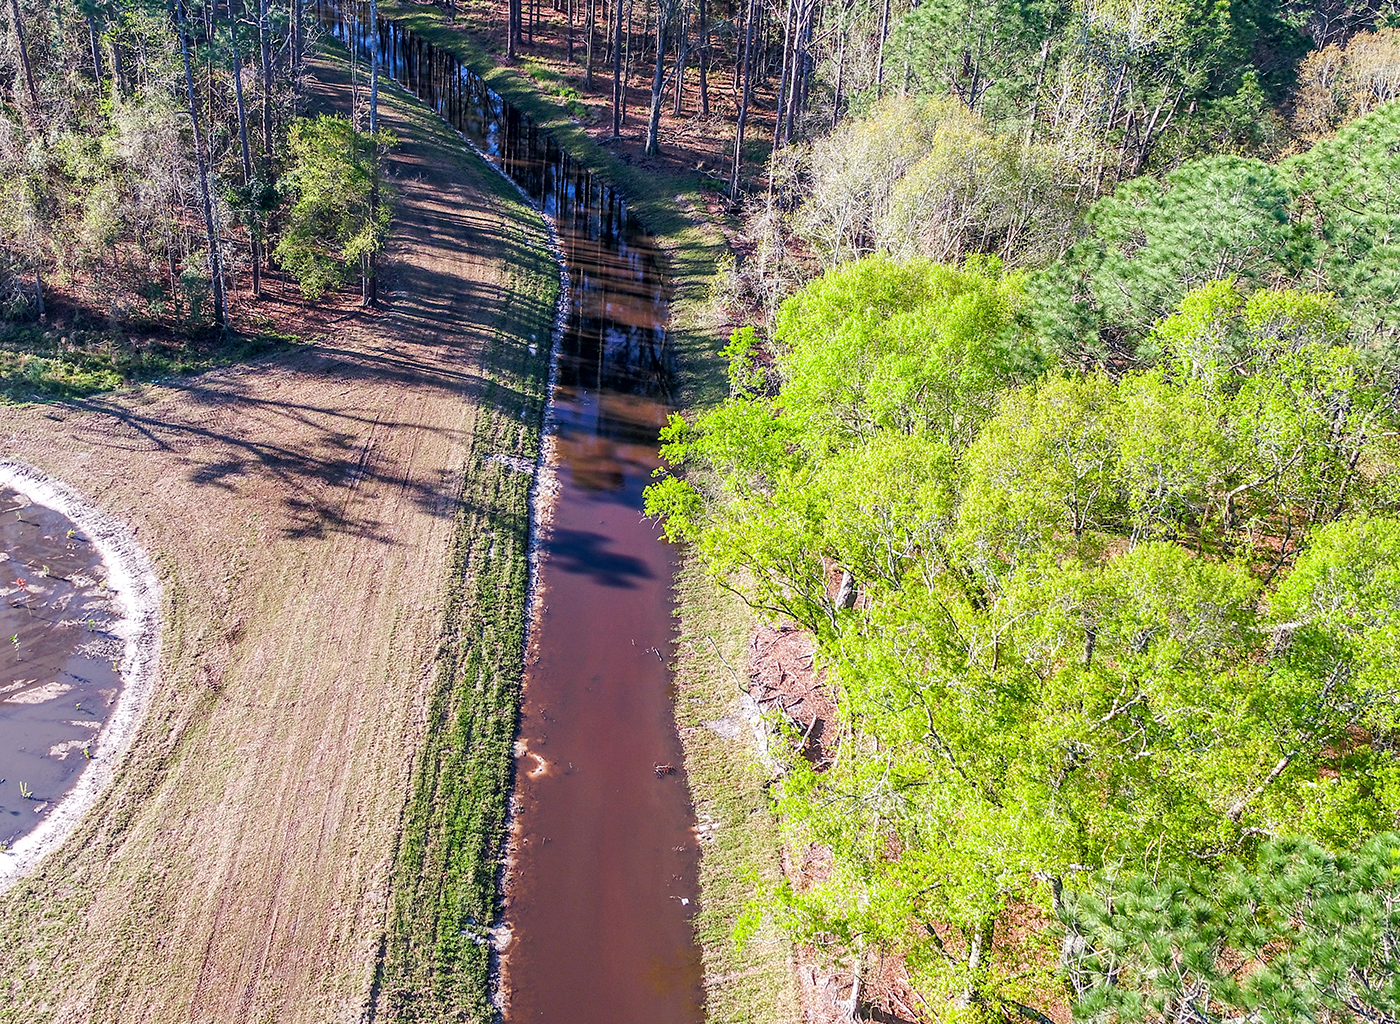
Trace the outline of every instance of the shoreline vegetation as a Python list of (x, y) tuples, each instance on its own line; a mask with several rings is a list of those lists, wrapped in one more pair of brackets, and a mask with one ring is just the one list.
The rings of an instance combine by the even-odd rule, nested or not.
[[(693, 558), (684, 557), (675, 584), (677, 640), (675, 652), (676, 716), (686, 754), (686, 769), (701, 835), (701, 895), (695, 930), (703, 955), (708, 1020), (715, 1024), (796, 1024), (801, 1020), (791, 942), (769, 921), (739, 949), (733, 937), (757, 879), (772, 885), (781, 874), (781, 840), (746, 721), (737, 738), (725, 738), (704, 724), (720, 720), (743, 721), (737, 672), (747, 672), (746, 657), (756, 620), (746, 607), (716, 586)], [(704, 208), (698, 176), (642, 173), (593, 140), (574, 120), (564, 99), (547, 95), (534, 79), (507, 65), (464, 26), (449, 25), (441, 10), (388, 0), (379, 10), (453, 54), (593, 171), (620, 189), (647, 230), (655, 234), (671, 287), (671, 336), (677, 358), (677, 408), (692, 415), (715, 405), (727, 395), (723, 331), (707, 323), (712, 283), (727, 245), (715, 224), (698, 220), (694, 211)]]

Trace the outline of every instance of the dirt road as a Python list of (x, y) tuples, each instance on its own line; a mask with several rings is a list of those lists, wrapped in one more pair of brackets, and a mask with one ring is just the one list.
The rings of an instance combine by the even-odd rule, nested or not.
[[(423, 737), (459, 495), (490, 513), (478, 495), (521, 494), (502, 455), (532, 456), (555, 285), (542, 222), (420, 108), (386, 95), (380, 117), (403, 141), (393, 160), (401, 198), (379, 315), (330, 312), (323, 337), (273, 360), (73, 404), (0, 409), (0, 451), (58, 476), (127, 524), (153, 557), (165, 594), (162, 670), (147, 718), (118, 781), (59, 852), (0, 900), (0, 1020), (327, 1022), (358, 1019), (369, 998), (386, 917), (390, 872), (413, 759)], [(344, 69), (318, 64), (325, 96), (347, 95)], [(501, 530), (520, 530), (519, 509), (503, 508)]]

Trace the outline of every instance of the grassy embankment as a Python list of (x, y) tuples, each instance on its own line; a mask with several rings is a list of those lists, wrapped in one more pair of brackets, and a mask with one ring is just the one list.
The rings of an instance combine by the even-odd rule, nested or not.
[[(287, 369), (274, 361), (233, 386), (236, 413), (213, 431), (202, 417), (192, 426), (216, 453), (271, 452), (284, 476), (315, 475), (317, 456), (325, 445), (346, 444), (309, 427), (340, 401), (328, 393), (377, 400), (396, 387), (403, 406), (348, 406), (349, 418), (386, 422), (379, 436), (364, 428), (360, 466), (375, 466), (371, 440), (395, 458), (382, 469), (371, 469), (358, 499), (367, 517), (342, 527), (321, 519), (295, 535), (258, 534), (264, 520), (282, 517), (286, 496), (274, 477), (250, 460), (208, 507), (229, 513), (230, 523), (205, 523), (203, 507), (189, 522), (202, 539), (188, 557), (188, 570), (162, 549), (160, 529), (146, 528), (168, 589), (162, 671), (168, 673), (123, 777), (46, 869), (7, 894), (0, 942), (0, 1019), (220, 1019), (220, 994), (236, 973), (242, 1016), (261, 1020), (343, 1019), (341, 998), (363, 999), (366, 988), (390, 1011), (378, 1019), (487, 1020), (488, 950), (478, 942), (497, 905), (497, 876), (522, 673), (530, 478), (510, 460), (537, 452), (559, 273), (545, 246), (546, 225), (507, 182), (490, 170), (435, 115), (405, 95), (386, 86), (380, 97), (413, 160), (400, 173), (415, 178), (456, 162), (449, 186), (492, 207), (482, 235), (456, 243), (480, 249), (483, 272), (509, 266), (509, 279), (482, 279), (483, 307), (461, 325), (414, 293)], [(259, 889), (258, 864), (230, 888), (268, 894), (256, 915), (243, 914), (240, 892), (202, 886), (171, 898), (219, 858), (191, 861), (167, 840), (181, 822), (159, 821), (161, 807), (228, 806), (226, 856), (276, 861), (274, 888)], [(401, 814), (395, 838), (385, 841), (382, 817), (348, 843), (334, 823), (339, 804), (288, 808), (274, 753), (268, 774), (257, 774), (242, 751), (258, 737), (290, 735), (313, 752), (288, 770), (310, 780), (321, 742), (337, 767), (314, 777), (317, 798), (346, 781), (348, 802)], [(390, 727), (380, 732), (353, 712), (343, 721), (327, 710), (327, 732), (304, 737), (294, 730), (311, 712), (292, 711), (324, 661), (348, 673), (382, 664), (384, 693), (399, 699), (381, 710)], [(293, 949), (332, 913), (350, 930), (370, 915), (391, 853), (393, 883), (377, 957), (362, 976), (343, 946), (313, 956), (258, 961), (258, 951)], [(414, 547), (441, 535), (434, 528), (435, 486), (460, 481), (445, 565), (397, 577), (394, 568), (419, 564)], [(154, 444), (132, 456), (144, 465), (168, 465), (180, 491), (186, 472), (198, 472), (200, 451), (176, 442)], [(338, 621), (335, 590), (316, 594), (323, 566), (345, 567), (348, 609), (393, 610), (394, 618), (361, 623)], [(432, 210), (402, 210), (393, 244), (432, 250)], [(202, 547), (257, 545), (250, 558), (236, 555), (222, 578), (198, 576)], [(295, 850), (278, 849), (283, 834), (301, 834), (299, 813), (339, 842), (322, 852), (302, 843)], [(400, 782), (409, 753), (371, 746), (387, 736), (422, 735), (405, 796)], [(316, 485), (335, 488), (337, 515), (357, 497), (339, 467)], [(428, 468), (458, 430), (466, 441), (440, 478)], [(423, 691), (423, 721), (403, 731), (403, 697)], [(424, 606), (441, 607), (441, 625), (426, 645), (417, 619)], [(201, 948), (159, 949), (170, 938), (209, 926)], [(404, 282), (452, 272), (455, 264), (422, 264), (400, 272)], [(391, 566), (383, 589), (396, 593), (378, 603), (355, 603), (380, 585), (374, 563)], [(257, 389), (262, 379), (304, 379), (311, 392)], [(107, 444), (102, 425), (75, 432), (72, 445)], [(274, 489), (263, 505), (239, 502), (272, 476)], [(204, 594), (227, 588), (214, 619), (204, 619)], [(118, 394), (110, 408), (151, 408), (140, 394)], [(256, 802), (259, 828), (240, 843), (248, 802)], [(325, 103), (344, 109), (344, 82), (328, 83)], [(473, 281), (444, 281), (445, 295), (472, 295)], [(324, 657), (326, 638), (365, 647)], [(348, 847), (362, 840), (373, 863), (362, 870)], [(262, 410), (285, 427), (263, 442)], [(312, 595), (318, 597), (300, 610), (309, 559)], [(245, 650), (244, 633), (259, 634), (256, 659)], [(231, 913), (194, 917), (222, 899)], [(456, 357), (443, 356), (439, 339), (456, 339)], [(282, 988), (304, 997), (294, 1006), (279, 1002)], [(165, 424), (154, 419), (143, 431), (167, 438)], [(287, 890), (304, 901), (282, 904), (284, 870)], [(431, 665), (431, 677), (418, 682), (417, 665)], [(170, 917), (187, 910), (186, 933)], [(230, 731), (228, 720), (247, 719), (244, 731)]]
[[(544, 221), (507, 182), (466, 149), (442, 121), (400, 89), (385, 86), (384, 98), (426, 135), (435, 135), (456, 151), (472, 177), (530, 242), (516, 247), (517, 262), (498, 331), (482, 361), (481, 416), (468, 449), (448, 562), (438, 652), (428, 699), (424, 746), (416, 756), (394, 864), (389, 918), (371, 998), (379, 1002), (387, 1020), (492, 1020), (489, 998), (490, 952), (486, 932), (498, 912), (497, 878), (510, 787), (521, 680), (528, 566), (530, 475), (513, 468), (506, 459), (534, 459), (539, 449), (548, 367), (546, 352), (558, 294), (558, 269), (546, 248)], [(531, 339), (538, 341), (540, 354), (529, 353)]]
[[(677, 582), (677, 717), (685, 746), (689, 781), (699, 820), (709, 830), (701, 861), (701, 907), (696, 924), (705, 962), (708, 1019), (715, 1024), (789, 1024), (800, 1019), (789, 943), (767, 927), (742, 950), (735, 949), (731, 934), (756, 876), (771, 880), (780, 872), (780, 838), (746, 732), (737, 740), (725, 740), (702, 724), (736, 713), (739, 691), (733, 670), (743, 673), (753, 620), (747, 609), (707, 580), (693, 560), (686, 559)], [(465, 29), (449, 26), (441, 10), (389, 0), (379, 10), (455, 55), (507, 100), (553, 134), (563, 148), (622, 191), (645, 227), (656, 235), (672, 288), (671, 329), (678, 362), (677, 404), (688, 411), (702, 409), (723, 399), (728, 385), (719, 351), (725, 339), (706, 320), (712, 279), (726, 244), (717, 226), (706, 221), (700, 188), (709, 181), (698, 174), (671, 175), (630, 166), (592, 139), (572, 117), (567, 91), (541, 76), (501, 66), (500, 57)]]

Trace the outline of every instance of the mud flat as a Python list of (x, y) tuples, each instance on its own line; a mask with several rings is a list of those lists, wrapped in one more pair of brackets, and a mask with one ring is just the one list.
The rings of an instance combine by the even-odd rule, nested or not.
[(0, 700), (0, 893), (37, 864), (43, 855), (59, 845), (110, 782), (141, 721), (154, 683), (159, 647), (157, 611), (161, 592), (148, 559), (127, 531), (71, 489), (20, 463), (0, 462)]

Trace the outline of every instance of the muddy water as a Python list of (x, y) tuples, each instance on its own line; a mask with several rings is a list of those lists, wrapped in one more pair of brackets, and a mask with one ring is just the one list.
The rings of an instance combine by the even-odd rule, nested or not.
[(122, 659), (123, 643), (109, 632), (119, 617), (111, 593), (105, 589), (106, 570), (92, 542), (67, 518), (8, 489), (0, 488), (0, 842), (8, 846), (37, 826), (75, 784), (86, 765), (97, 735), (115, 704), (120, 687), (115, 665)]
[(377, 44), (383, 70), (423, 98), (529, 194), (556, 222), (572, 286), (552, 409), (557, 424), (559, 491), (540, 579), (545, 607), (534, 638), (537, 657), (527, 672), (517, 768), (516, 844), (505, 915), (514, 936), (504, 959), (509, 1022), (556, 1024), (691, 1024), (703, 1019), (700, 959), (691, 928), (697, 893), (698, 849), (672, 708), (669, 675), (673, 554), (640, 514), (642, 491), (656, 465), (656, 439), (670, 400), (671, 354), (665, 332), (667, 293), (654, 248), (617, 193), (598, 182), (549, 137), (445, 53), (389, 21), (370, 26), (367, 8), (322, 3), (322, 25), (362, 53)]

